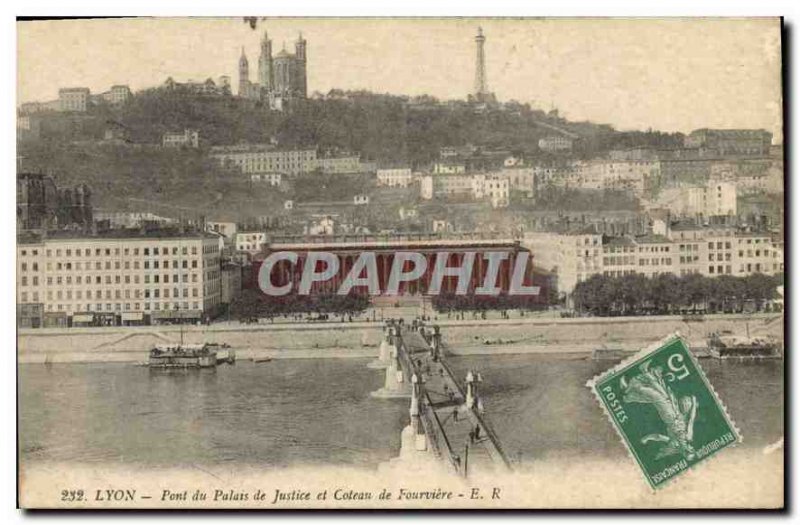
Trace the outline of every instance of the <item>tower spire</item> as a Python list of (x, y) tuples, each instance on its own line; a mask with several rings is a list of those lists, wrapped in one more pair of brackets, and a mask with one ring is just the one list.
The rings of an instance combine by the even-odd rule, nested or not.
[(478, 32), (475, 38), (476, 46), (476, 63), (475, 78), (474, 95), (479, 100), (483, 98), (488, 94), (488, 90), (485, 67), (485, 57), (484, 48), (485, 38), (481, 27), (478, 27)]

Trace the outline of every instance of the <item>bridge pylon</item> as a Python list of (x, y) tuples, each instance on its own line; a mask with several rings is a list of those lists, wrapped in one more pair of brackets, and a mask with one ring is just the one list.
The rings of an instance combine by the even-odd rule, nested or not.
[(371, 393), (371, 397), (384, 398), (405, 398), (411, 396), (411, 385), (407, 382), (401, 365), (399, 361), (399, 350), (398, 346), (402, 343), (399, 326), (390, 326), (390, 338), (391, 343), (388, 347), (389, 352), (388, 363), (385, 369), (385, 379), (384, 386), (378, 390)]
[(379, 354), (376, 359), (367, 364), (367, 368), (378, 369), (384, 369), (388, 368), (391, 360), (391, 355), (394, 337), (392, 332), (395, 328), (390, 325), (385, 325), (383, 329), (383, 334), (379, 348)]

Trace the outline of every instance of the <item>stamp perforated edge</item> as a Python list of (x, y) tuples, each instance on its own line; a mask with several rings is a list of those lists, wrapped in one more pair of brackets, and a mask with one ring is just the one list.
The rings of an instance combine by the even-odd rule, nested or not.
[[(601, 381), (640, 360), (676, 339), (680, 339), (686, 348), (689, 356), (695, 368), (701, 372), (701, 378), (711, 393), (716, 402), (722, 411), (725, 418), (735, 435), (734, 446), (743, 442), (742, 434), (731, 417), (726, 406), (722, 401), (700, 365), (696, 357), (679, 331), (675, 331), (628, 357), (612, 367), (588, 380), (585, 385), (590, 390), (611, 424), (630, 458), (638, 468), (640, 472), (653, 492), (663, 489), (672, 484), (682, 476), (680, 474), (673, 476), (663, 483), (655, 486), (649, 478), (636, 457), (627, 439), (600, 396), (595, 387)], [(707, 456), (702, 460), (688, 467), (684, 472), (692, 471), (714, 459), (722, 449), (720, 449), (714, 453)]]

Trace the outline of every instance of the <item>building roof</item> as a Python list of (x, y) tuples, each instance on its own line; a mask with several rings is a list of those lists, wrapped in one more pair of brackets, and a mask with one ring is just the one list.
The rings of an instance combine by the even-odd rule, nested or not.
[(252, 152), (291, 152), (298, 151), (305, 152), (312, 151), (316, 152), (316, 147), (304, 147), (293, 149), (286, 148), (284, 149), (279, 148), (271, 144), (237, 144), (235, 145), (221, 145), (211, 147), (211, 154), (241, 153)]
[(603, 244), (606, 246), (632, 246), (636, 244), (633, 239), (626, 235), (625, 236), (611, 237), (604, 237)]
[(638, 244), (654, 244), (673, 243), (670, 239), (662, 235), (652, 234), (647, 234), (645, 235), (637, 236), (634, 241)]
[(597, 231), (594, 225), (590, 225), (580, 226), (558, 225), (551, 229), (548, 233), (555, 233), (563, 235), (600, 235)]
[(84, 231), (60, 230), (48, 231), (45, 235), (33, 233), (18, 234), (17, 244), (28, 244), (41, 243), (47, 241), (78, 240), (112, 240), (135, 239), (185, 239), (216, 238), (210, 232), (184, 231), (178, 228), (163, 228), (151, 229), (131, 228), (120, 228), (89, 233)]
[(703, 226), (694, 222), (679, 222), (670, 225), (670, 229), (674, 231), (690, 231), (701, 230), (705, 228)]

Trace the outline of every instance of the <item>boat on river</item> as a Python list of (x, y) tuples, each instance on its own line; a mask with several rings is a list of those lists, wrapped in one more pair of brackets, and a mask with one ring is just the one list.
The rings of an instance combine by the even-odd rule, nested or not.
[(158, 345), (150, 350), (147, 366), (151, 368), (161, 368), (165, 369), (212, 368), (224, 363), (235, 364), (235, 352), (226, 344), (221, 345), (216, 343), (203, 343), (201, 344), (170, 344)]
[(708, 351), (711, 357), (722, 359), (778, 359), (782, 357), (778, 344), (774, 339), (765, 337), (752, 337), (713, 333), (708, 340)]
[(593, 349), (591, 357), (592, 360), (611, 360), (620, 361), (632, 355), (633, 352), (618, 348), (609, 348), (605, 346)]

